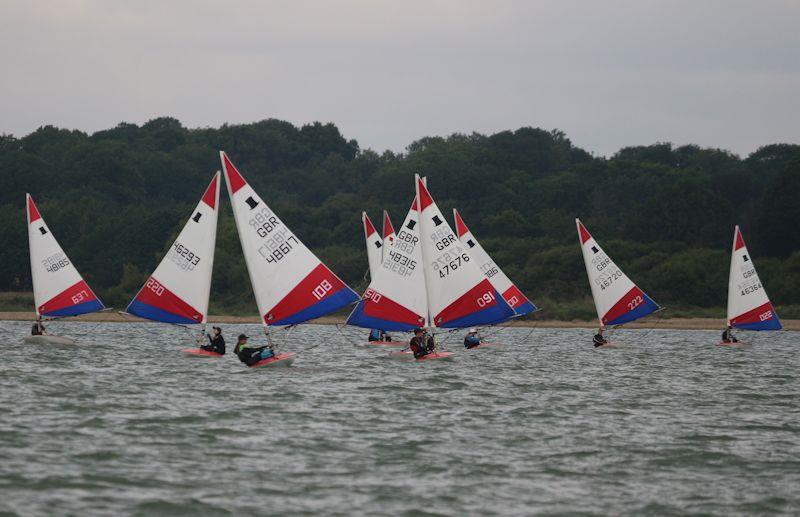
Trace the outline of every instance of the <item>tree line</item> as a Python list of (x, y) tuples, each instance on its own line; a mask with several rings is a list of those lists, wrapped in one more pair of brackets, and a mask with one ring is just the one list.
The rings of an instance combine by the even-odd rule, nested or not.
[[(140, 125), (125, 123), (93, 134), (47, 126), (22, 137), (0, 135), (0, 291), (31, 290), (23, 193), (30, 192), (65, 251), (107, 305), (123, 308), (153, 269), (180, 230), (219, 164), (217, 150), (224, 149), (259, 193), (304, 242), (356, 290), (365, 287), (367, 265), (359, 214), (365, 209), (377, 222), (384, 207), (399, 225), (413, 198), (413, 173), (426, 174), (431, 191), (444, 213), (457, 206), (472, 231), (507, 274), (543, 309), (542, 317), (590, 318), (594, 315), (573, 219), (579, 216), (619, 266), (658, 302), (687, 314), (718, 314), (725, 305), (733, 226), (740, 224), (762, 280), (782, 317), (800, 317), (800, 232), (794, 227), (800, 212), (800, 145), (767, 144), (743, 159), (725, 150), (663, 144), (623, 148), (611, 157), (598, 157), (574, 145), (562, 131), (528, 127), (486, 135), (476, 133), (420, 138), (400, 153), (376, 153), (343, 136), (334, 124), (313, 123), (300, 127), (274, 118), (250, 124), (191, 129), (166, 116)], [(212, 289), (211, 313), (255, 313), (255, 305), (227, 198), (223, 192)]]

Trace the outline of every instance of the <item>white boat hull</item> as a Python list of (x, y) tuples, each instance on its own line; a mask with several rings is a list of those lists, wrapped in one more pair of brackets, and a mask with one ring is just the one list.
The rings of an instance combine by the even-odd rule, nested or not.
[(67, 337), (51, 335), (36, 335), (34, 336), (27, 336), (23, 338), (23, 341), (28, 344), (39, 345), (74, 345), (77, 343), (72, 339)]

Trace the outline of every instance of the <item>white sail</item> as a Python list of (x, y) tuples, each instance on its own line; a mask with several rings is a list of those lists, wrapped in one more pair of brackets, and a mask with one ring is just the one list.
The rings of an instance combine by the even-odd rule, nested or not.
[(750, 330), (780, 330), (782, 326), (775, 310), (759, 278), (742, 236), (739, 226), (735, 227), (729, 276), (727, 315), (728, 326)]
[(26, 202), (31, 270), (37, 316), (64, 317), (99, 311), (105, 307), (86, 283), (54, 237), (37, 208), (30, 194), (26, 194)]
[(461, 244), (431, 196), (424, 181), (416, 174), (415, 181), (420, 217), (420, 237), (428, 297), (428, 305), (431, 319), (430, 326), (458, 328), (497, 323), (508, 319), (514, 315), (514, 311), (492, 285), (469, 254), (468, 250)]
[(629, 279), (604, 251), (580, 221), (576, 218), (576, 224), (586, 269), (599, 320), (602, 326), (620, 325), (645, 316), (659, 309), (658, 305)]
[(180, 233), (161, 262), (128, 306), (127, 313), (160, 322), (188, 324), (197, 323), (206, 323), (207, 319), (216, 240), (220, 189), (220, 172), (217, 172)]
[(220, 156), (242, 249), (259, 311), (265, 325), (294, 325), (330, 313), (358, 300), (358, 296), (308, 249), (266, 204), (246, 181), (222, 150)]
[[(395, 238), (383, 240), (393, 243), (384, 247), (384, 258), (362, 299), (348, 318), (347, 324), (370, 328), (377, 328), (390, 331), (403, 331), (425, 326), (428, 315), (427, 299), (420, 244), (417, 202), (416, 197)], [(384, 213), (384, 232), (386, 228), (387, 217)]]
[(468, 249), (470, 254), (477, 262), (480, 269), (515, 312), (518, 316), (525, 315), (536, 310), (535, 306), (508, 277), (485, 250), (466, 225), (458, 211), (453, 208), (454, 219), (459, 240)]
[(380, 266), (383, 256), (383, 240), (377, 232), (373, 224), (369, 218), (366, 212), (362, 212), (362, 222), (364, 231), (370, 275), (370, 279), (374, 278), (377, 270)]

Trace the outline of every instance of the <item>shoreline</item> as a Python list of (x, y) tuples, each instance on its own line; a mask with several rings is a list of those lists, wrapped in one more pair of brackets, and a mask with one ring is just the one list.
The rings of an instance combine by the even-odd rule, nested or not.
[[(723, 320), (715, 318), (671, 318), (667, 319), (645, 318), (644, 320), (626, 324), (624, 328), (637, 329), (648, 329), (652, 328), (680, 330), (721, 330), (725, 327)], [(597, 322), (575, 320), (571, 321), (527, 319), (497, 326), (508, 327), (533, 328), (583, 328), (592, 329), (597, 328)], [(94, 313), (65, 319), (65, 321), (90, 322), (127, 323), (141, 322), (157, 324), (131, 315), (122, 315), (116, 312)], [(208, 319), (209, 324), (257, 324), (261, 322), (259, 316), (210, 315)], [(30, 312), (0, 312), (0, 321), (17, 321), (30, 322), (35, 321), (35, 315)], [(346, 316), (326, 316), (307, 323), (326, 325), (344, 324)], [(800, 331), (800, 320), (781, 320), (785, 330)]]

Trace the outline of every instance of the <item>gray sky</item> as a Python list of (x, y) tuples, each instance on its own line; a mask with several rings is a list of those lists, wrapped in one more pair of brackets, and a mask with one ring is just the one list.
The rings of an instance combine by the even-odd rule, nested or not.
[(141, 123), (160, 115), (174, 116), (190, 127), (249, 122), (272, 117), (300, 124), (312, 121), (335, 122), (347, 138), (356, 138), (363, 148), (402, 150), (417, 137), (475, 131), (487, 133), (529, 125), (564, 130), (576, 145), (608, 156), (623, 146), (666, 141), (724, 148), (745, 155), (766, 143), (800, 142), (800, 1), (779, 0), (461, 1), (148, 1), (34, 1), (0, 0), (0, 131), (21, 136), (46, 123), (90, 132), (114, 126), (121, 121)]

